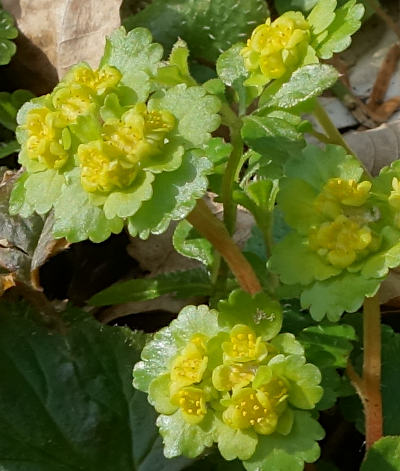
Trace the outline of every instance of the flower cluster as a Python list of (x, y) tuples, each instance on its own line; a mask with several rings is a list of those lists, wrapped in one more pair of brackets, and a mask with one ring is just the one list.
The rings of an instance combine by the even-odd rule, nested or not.
[[(351, 43), (351, 35), (358, 30), (361, 24), (361, 19), (364, 13), (364, 8), (362, 4), (357, 4), (355, 0), (350, 0), (336, 10), (336, 3), (324, 0), (319, 0), (306, 18), (300, 11), (288, 11), (284, 13), (273, 22), (269, 17), (265, 23), (256, 27), (241, 52), (244, 60), (244, 65), (250, 75), (244, 85), (262, 87), (273, 79), (287, 79), (297, 68), (314, 63), (318, 63), (320, 59), (329, 59), (332, 55), (345, 49)], [(344, 18), (346, 18), (346, 30), (342, 28)]]
[(303, 15), (299, 12), (286, 12), (272, 23), (269, 17), (265, 23), (256, 27), (246, 45), (241, 52), (246, 67), (250, 73), (250, 78), (245, 82), (249, 85), (263, 85), (273, 79), (281, 78), (286, 72), (294, 70), (302, 61), (306, 54), (310, 40), (310, 27)]
[[(206, 175), (211, 165), (202, 149), (219, 123), (218, 111), (220, 104), (217, 98), (208, 95), (202, 87), (182, 83), (169, 87), (154, 85), (162, 54), (161, 46), (153, 43), (150, 33), (146, 29), (139, 28), (126, 34), (123, 29), (117, 30), (107, 42), (106, 54), (97, 70), (84, 63), (74, 66), (49, 95), (33, 99), (22, 107), (18, 115), (17, 137), (21, 145), (19, 160), (27, 172), (15, 186), (11, 200), (11, 212), (26, 216), (34, 211), (41, 214), (55, 207), (55, 237), (65, 237), (72, 242), (88, 238), (97, 241), (105, 240), (112, 232), (119, 232), (126, 222), (132, 235), (148, 236), (151, 231), (163, 232), (171, 219), (181, 219), (193, 208), (196, 199), (204, 194), (207, 184)], [(175, 196), (183, 187), (186, 197), (181, 200)], [(82, 209), (78, 215), (67, 207), (78, 206)], [(126, 58), (121, 51), (131, 51), (134, 44), (136, 48)], [(43, 188), (41, 194), (33, 189), (39, 185)], [(160, 191), (163, 191), (163, 201), (160, 205)], [(70, 200), (72, 195), (76, 200), (75, 206)]]
[[(217, 443), (221, 453), (227, 459), (238, 457), (243, 460), (249, 459), (257, 448), (258, 436), (280, 435), (285, 436), (291, 432), (297, 409), (313, 409), (321, 397), (322, 389), (319, 385), (321, 378), (318, 368), (306, 362), (303, 349), (291, 334), (279, 334), (282, 316), (279, 304), (260, 293), (255, 298), (239, 291), (232, 294), (228, 302), (220, 302), (219, 313), (211, 311), (205, 306), (190, 306), (183, 309), (176, 320), (167, 328), (157, 333), (141, 353), (143, 361), (137, 364), (134, 371), (134, 386), (148, 392), (150, 402), (161, 415), (158, 421), (161, 433), (164, 437), (166, 456), (174, 456), (182, 453), (194, 457), (213, 442)], [(163, 421), (171, 419), (180, 421), (180, 428), (195, 441), (189, 450), (175, 445), (173, 449), (168, 444), (178, 431), (163, 427)], [(169, 341), (162, 359), (156, 354)], [(236, 440), (243, 440), (247, 446), (237, 448)], [(240, 324), (235, 322), (247, 310)], [(233, 434), (237, 438), (232, 441), (226, 438)]]
[[(366, 175), (357, 161), (340, 147), (328, 146), (325, 152), (309, 145), (300, 157), (287, 163), (287, 177), (282, 181), (278, 202), (292, 231), (275, 246), (270, 262), (270, 268), (279, 274), (283, 282), (289, 284), (301, 284), (307, 286), (302, 297), (311, 307), (311, 312), (316, 318), (330, 311), (326, 296), (337, 296), (332, 301), (336, 306), (330, 317), (333, 321), (345, 310), (355, 310), (365, 295), (370, 296), (375, 292), (388, 270), (400, 263), (399, 228), (399, 196), (397, 170), (393, 167), (382, 171), (380, 176), (372, 179)], [(349, 309), (339, 287), (346, 283), (353, 286), (354, 307)], [(316, 306), (317, 298), (321, 296), (320, 288), (324, 290), (325, 312), (321, 312)]]
[[(110, 97), (118, 101), (118, 85), (121, 79), (121, 74), (116, 68), (108, 66), (93, 71), (87, 64), (79, 64), (72, 69), (63, 80), (45, 100), (45, 104), (32, 107), (26, 113), (25, 122), (19, 127), (19, 135), (26, 137), (26, 159), (22, 157), (22, 162), (28, 169), (32, 168), (31, 162), (37, 162), (46, 168), (59, 170), (66, 166), (68, 161), (77, 156), (77, 164), (81, 170), (80, 176), (83, 189), (88, 192), (98, 192), (107, 194), (116, 189), (130, 188), (142, 170), (153, 172), (151, 157), (161, 156), (161, 161), (165, 159), (165, 145), (169, 142), (168, 135), (176, 127), (176, 118), (167, 110), (149, 110), (145, 103), (139, 103), (123, 106), (119, 112), (110, 113), (104, 101), (110, 102)], [(87, 136), (77, 135), (76, 128), (90, 122), (95, 129)]]

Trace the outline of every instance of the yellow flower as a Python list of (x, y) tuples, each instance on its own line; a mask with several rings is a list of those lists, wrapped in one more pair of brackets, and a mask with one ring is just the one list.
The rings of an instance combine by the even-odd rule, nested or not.
[(53, 105), (58, 112), (63, 121), (60, 122), (61, 125), (66, 125), (75, 122), (78, 116), (90, 112), (96, 106), (89, 89), (76, 84), (69, 84), (71, 85), (58, 87), (53, 93), (52, 99)]
[(78, 148), (78, 156), (81, 168), (81, 183), (83, 188), (89, 192), (109, 192), (115, 189), (124, 188), (128, 187), (134, 180), (139, 170), (138, 161), (133, 161), (133, 155), (129, 161), (124, 159), (111, 147), (99, 140), (85, 144), (81, 144)]
[(248, 85), (263, 85), (273, 79), (277, 79), (283, 76), (287, 71), (291, 71), (302, 61), (308, 46), (310, 38), (310, 28), (308, 23), (301, 13), (292, 11), (285, 13), (273, 22), (269, 19), (262, 25), (256, 27), (246, 45), (240, 52), (244, 59), (245, 67), (250, 71), (250, 76), (246, 83)]
[(193, 387), (185, 387), (177, 392), (171, 399), (171, 403), (180, 408), (182, 415), (186, 422), (190, 424), (196, 424), (202, 421), (207, 411), (205, 394), (203, 390), (199, 388)]
[(342, 213), (342, 209), (341, 205), (352, 207), (359, 207), (365, 204), (370, 195), (370, 191), (372, 184), (370, 181), (363, 181), (359, 183), (352, 179), (347, 180), (339, 178), (331, 178), (324, 186), (322, 191), (315, 201), (315, 205), (319, 212), (327, 216), (334, 218)]
[(192, 385), (200, 382), (207, 367), (208, 358), (205, 354), (205, 349), (203, 344), (204, 340), (198, 337), (201, 336), (195, 336), (182, 351), (182, 353), (175, 358), (171, 366), (171, 374), (170, 372), (171, 382), (170, 389), (172, 394), (177, 390), (183, 387)]
[(121, 73), (114, 67), (106, 65), (99, 69), (92, 70), (87, 64), (83, 63), (76, 66), (67, 74), (63, 81), (67, 83), (74, 83), (88, 88), (93, 92), (97, 94), (101, 94), (108, 89), (117, 85), (122, 77)]
[(269, 398), (267, 393), (251, 388), (243, 388), (233, 393), (229, 407), (223, 413), (223, 419), (226, 424), (235, 429), (244, 429), (253, 428), (259, 434), (267, 435), (274, 432), (278, 423), (279, 416)]
[(68, 158), (68, 154), (66, 150), (69, 146), (70, 141), (68, 129), (64, 131), (56, 126), (58, 119), (58, 114), (45, 107), (31, 109), (27, 114), (26, 121), (22, 128), (27, 130), (28, 136), (26, 147), (28, 157), (33, 160), (37, 160), (48, 168), (60, 169), (66, 162)]
[(226, 364), (220, 365), (213, 370), (212, 377), (212, 382), (216, 390), (221, 391), (227, 391), (239, 389), (247, 386), (254, 378), (257, 366), (252, 363), (236, 363), (232, 364)]
[(341, 214), (332, 222), (326, 222), (315, 228), (312, 228), (309, 235), (309, 240), (310, 248), (316, 251), (320, 255), (324, 257), (334, 266), (340, 268), (345, 268), (351, 265), (356, 259), (358, 254), (366, 249), (373, 241), (373, 236), (370, 228), (366, 225), (362, 225), (358, 222)]
[(104, 123), (102, 136), (104, 141), (122, 153), (126, 155), (127, 160), (140, 160), (160, 152), (164, 143), (166, 136), (175, 126), (176, 121), (173, 115), (166, 111), (148, 111), (145, 103), (140, 103), (129, 110), (122, 115), (121, 119), (109, 119)]
[(232, 329), (230, 333), (230, 341), (222, 343), (222, 348), (224, 352), (224, 361), (242, 362), (255, 361), (255, 360), (260, 361), (267, 356), (268, 352), (266, 344), (262, 341), (261, 337), (257, 337), (251, 328), (245, 325), (237, 324)]

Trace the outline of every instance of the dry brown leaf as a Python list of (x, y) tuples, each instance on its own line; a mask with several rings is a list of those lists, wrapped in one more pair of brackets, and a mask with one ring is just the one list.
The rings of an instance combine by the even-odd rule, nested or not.
[(122, 0), (104, 0), (100, 3), (94, 0), (3, 0), (3, 7), (14, 15), (18, 27), (21, 33), (17, 41), (17, 54), (10, 68), (14, 83), (16, 76), (23, 80), (23, 88), (30, 88), (36, 93), (46, 93), (65, 73), (69, 67), (80, 61), (85, 61), (96, 67), (103, 53), (105, 37), (120, 25), (119, 11)]
[(376, 128), (364, 131), (359, 131), (347, 133), (343, 136), (350, 147), (363, 162), (368, 170), (373, 175), (377, 175), (382, 167), (386, 166), (395, 160), (400, 158), (400, 119), (380, 126)]

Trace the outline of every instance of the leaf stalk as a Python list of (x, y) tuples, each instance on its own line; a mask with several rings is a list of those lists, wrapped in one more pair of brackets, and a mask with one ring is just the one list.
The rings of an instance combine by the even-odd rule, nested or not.
[(251, 294), (255, 294), (263, 289), (254, 271), (250, 264), (244, 256), (239, 248), (233, 241), (229, 234), (227, 229), (224, 225), (211, 211), (203, 200), (198, 200), (196, 206), (186, 218), (205, 238), (211, 242), (215, 249), (219, 252), (226, 262), (235, 276), (241, 288)]

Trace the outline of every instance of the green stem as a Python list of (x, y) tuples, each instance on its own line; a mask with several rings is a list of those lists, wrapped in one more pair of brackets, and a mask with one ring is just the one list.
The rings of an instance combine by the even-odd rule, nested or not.
[(331, 120), (329, 116), (322, 105), (321, 105), (317, 99), (316, 102), (315, 107), (313, 112), (318, 121), (321, 125), (326, 133), (327, 137), (330, 139), (331, 143), (342, 146), (346, 149), (348, 153), (355, 156), (354, 152), (352, 151), (344, 140), (341, 134)]
[(381, 388), (381, 319), (379, 298), (376, 294), (373, 298), (365, 298), (364, 305), (363, 328), (364, 347), (363, 370), (363, 384), (365, 417), (366, 443), (367, 449), (376, 441), (382, 437), (383, 433), (382, 403)]
[(242, 289), (252, 294), (254, 294), (262, 290), (260, 283), (251, 266), (238, 247), (233, 241), (224, 225), (211, 211), (203, 200), (198, 200), (196, 206), (186, 218), (205, 238), (211, 242), (214, 247), (223, 257), (233, 273)]
[(369, 171), (366, 168), (364, 164), (346, 143), (341, 134), (331, 120), (329, 116), (322, 105), (321, 105), (317, 99), (313, 113), (324, 130), (331, 143), (341, 146), (351, 155), (355, 157), (359, 162), (367, 176), (370, 177)]
[(243, 141), (241, 135), (241, 129), (242, 123), (229, 106), (225, 105), (221, 110), (224, 122), (228, 125), (230, 130), (231, 142), (233, 149), (228, 161), (223, 178), (222, 187), (222, 200), (224, 208), (224, 222), (230, 234), (234, 232), (236, 217), (236, 205), (232, 197), (233, 189), (235, 181), (240, 170), (240, 164), (242, 160), (243, 150)]

